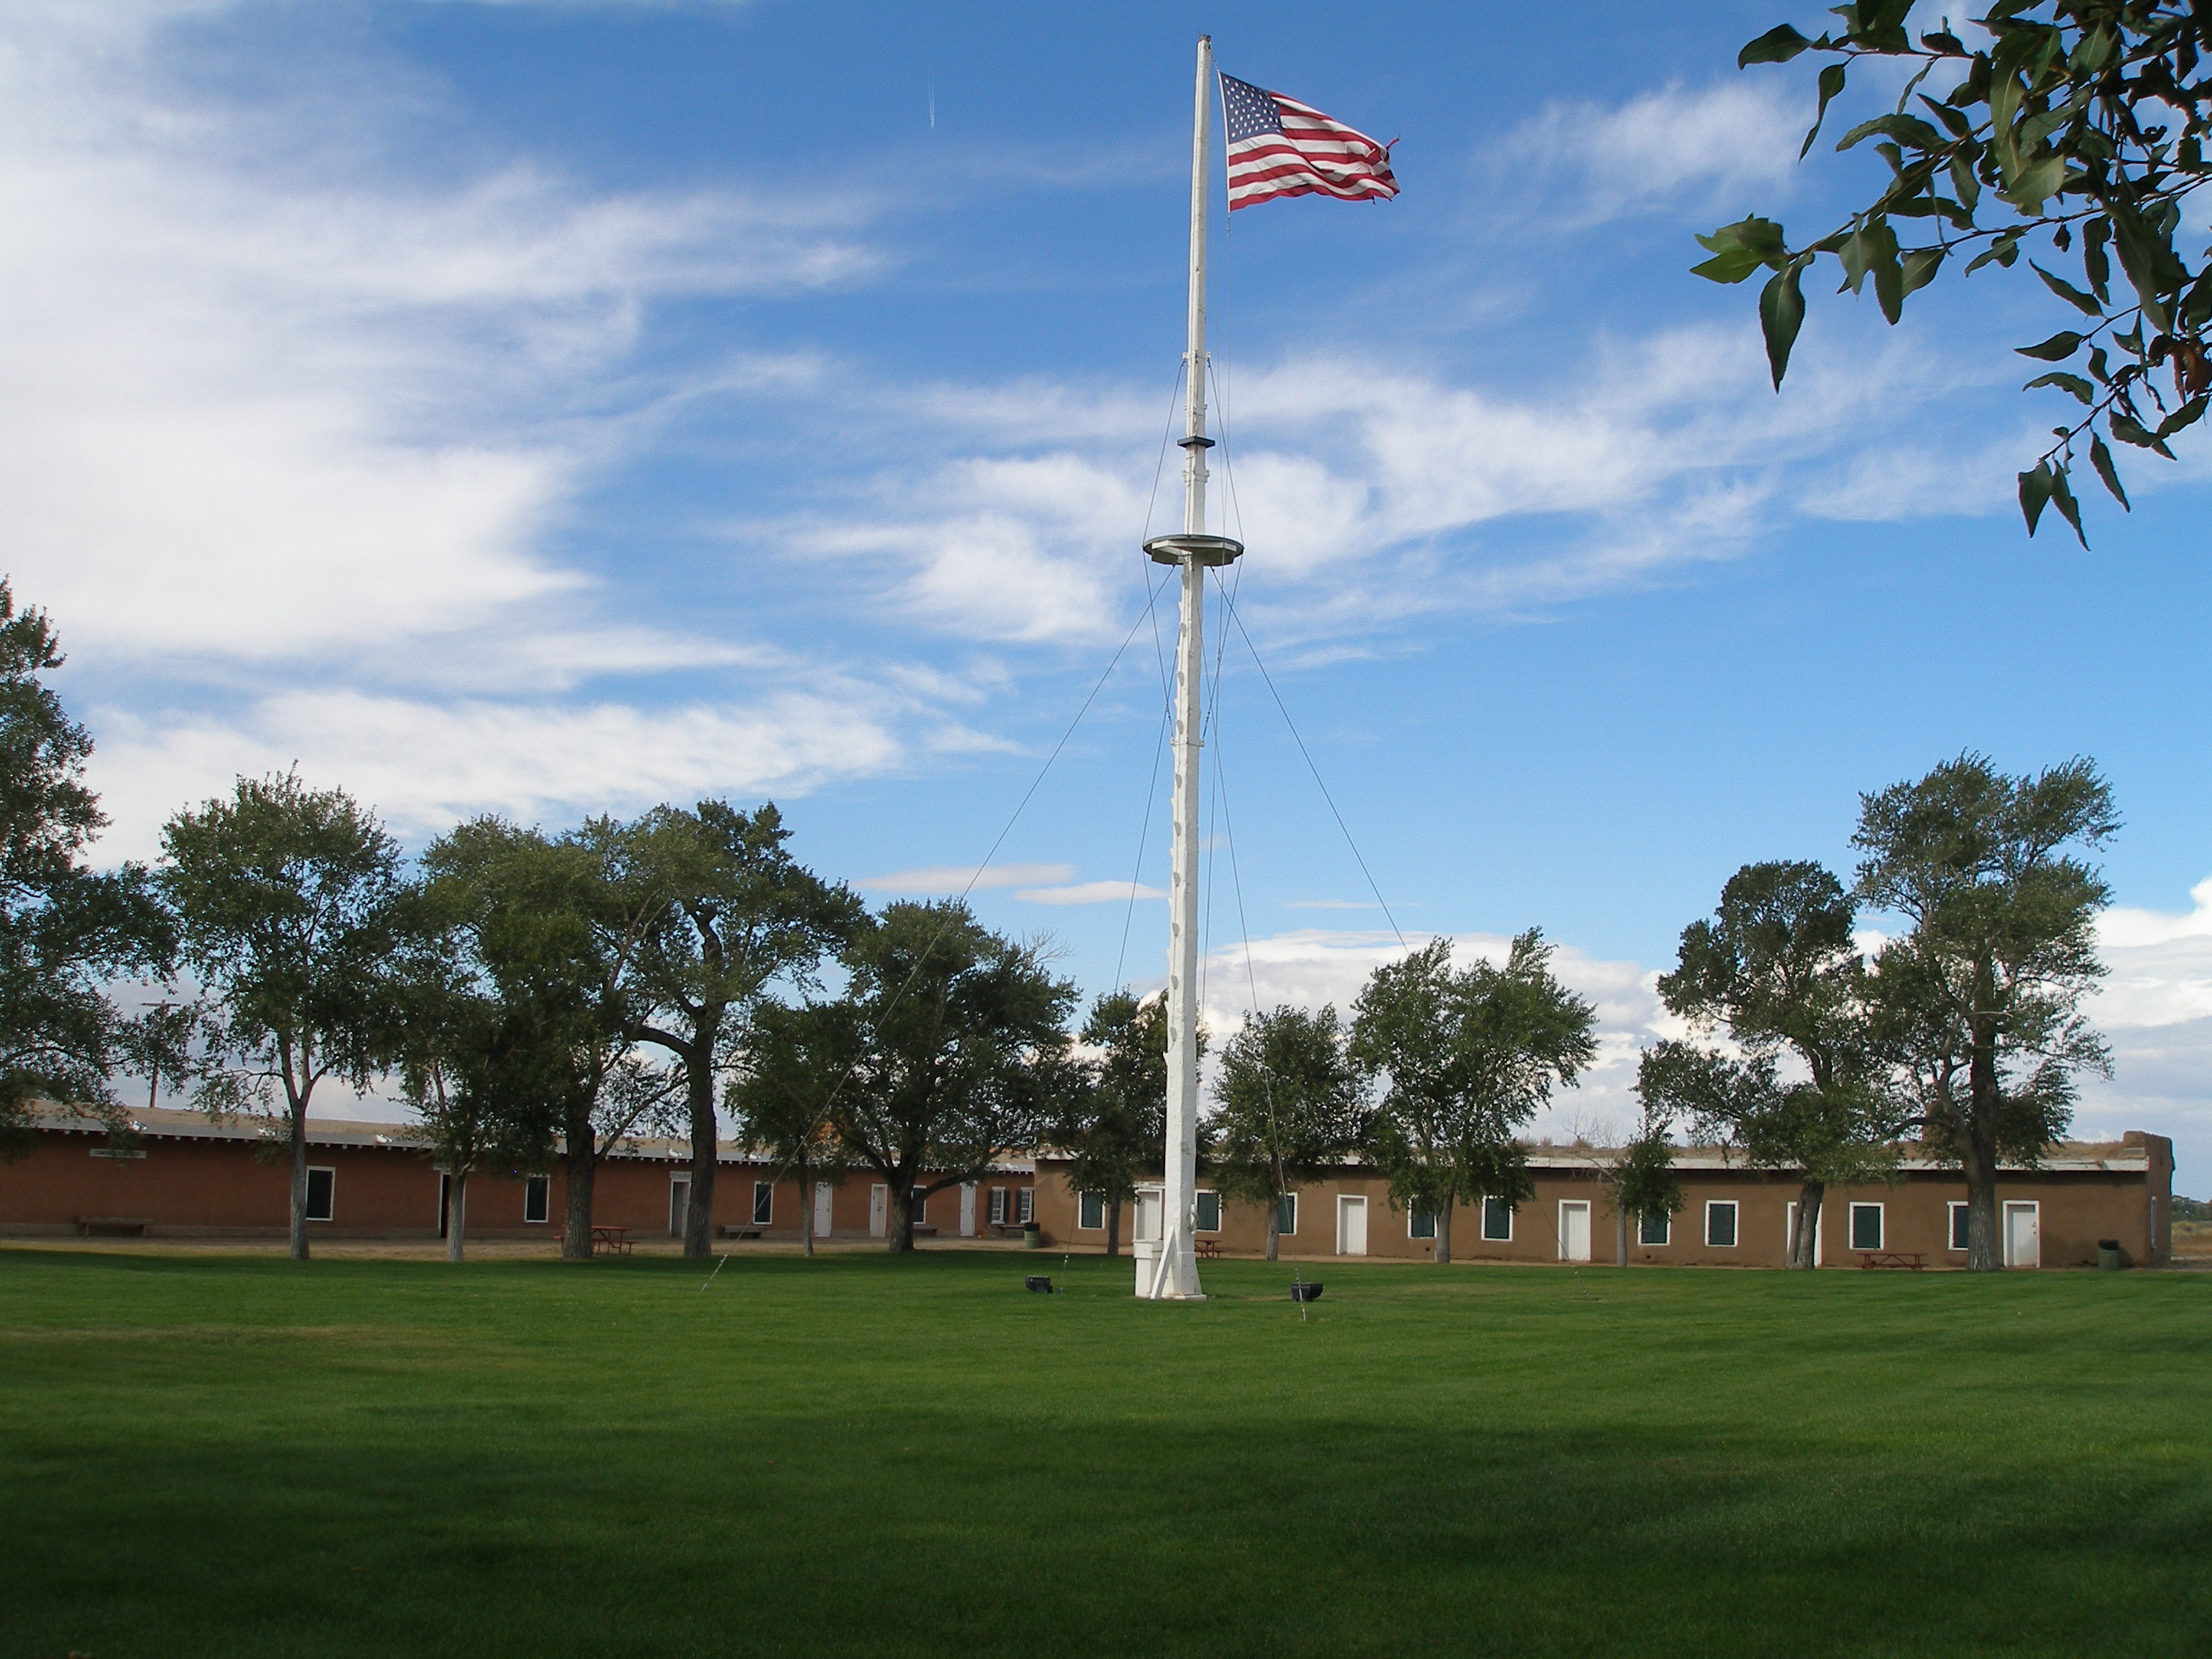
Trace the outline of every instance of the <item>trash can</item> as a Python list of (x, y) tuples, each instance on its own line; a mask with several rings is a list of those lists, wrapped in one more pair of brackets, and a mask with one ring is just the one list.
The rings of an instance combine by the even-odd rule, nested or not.
[(1031, 1249), (1042, 1249), (1043, 1244), (1043, 1235), (1040, 1226), (1033, 1224), (1024, 1226), (1023, 1241), (1025, 1247)]
[(2098, 1242), (2098, 1268), (2103, 1271), (2119, 1271), (2124, 1264), (2122, 1249), (2118, 1240), (2102, 1239)]

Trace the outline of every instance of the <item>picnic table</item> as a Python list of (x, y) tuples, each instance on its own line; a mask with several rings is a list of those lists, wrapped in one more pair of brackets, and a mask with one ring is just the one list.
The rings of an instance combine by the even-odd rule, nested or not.
[(1924, 1267), (1924, 1254), (1920, 1251), (1860, 1251), (1862, 1269), (1897, 1268), (1917, 1271)]
[(1221, 1245), (1218, 1240), (1207, 1238), (1200, 1238), (1194, 1240), (1194, 1250), (1196, 1256), (1202, 1259), (1218, 1259), (1221, 1254)]
[(592, 1230), (591, 1246), (593, 1254), (629, 1254), (633, 1251), (635, 1241), (629, 1228), (620, 1226), (594, 1225)]

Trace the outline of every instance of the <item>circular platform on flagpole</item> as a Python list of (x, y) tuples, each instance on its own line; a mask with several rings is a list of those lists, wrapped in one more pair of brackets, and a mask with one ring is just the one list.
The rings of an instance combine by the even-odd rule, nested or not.
[(1152, 538), (1143, 544), (1144, 551), (1155, 562), (1170, 565), (1190, 563), (1213, 567), (1224, 566), (1232, 562), (1245, 551), (1243, 543), (1225, 537), (1200, 534), (1178, 533)]

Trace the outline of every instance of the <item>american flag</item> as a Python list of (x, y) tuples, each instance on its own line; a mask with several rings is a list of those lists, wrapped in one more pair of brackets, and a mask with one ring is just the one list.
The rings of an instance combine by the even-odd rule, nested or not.
[(1282, 197), (1320, 192), (1346, 200), (1389, 199), (1398, 193), (1386, 146), (1303, 103), (1224, 75), (1220, 76), (1226, 119), (1229, 205), (1231, 210)]

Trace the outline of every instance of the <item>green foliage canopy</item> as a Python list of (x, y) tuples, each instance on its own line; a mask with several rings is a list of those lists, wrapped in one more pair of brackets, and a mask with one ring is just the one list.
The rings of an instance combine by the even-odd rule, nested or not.
[(1911, 931), (1880, 951), (1869, 989), (1880, 1035), (1909, 1079), (1922, 1115), (1923, 1138), (1965, 1164), (1972, 1210), (1995, 1207), (1988, 1191), (2000, 1158), (2032, 1162), (2069, 1127), (2077, 1073), (2109, 1072), (2106, 1048), (2079, 1007), (2105, 973), (2095, 948), (2094, 920), (2110, 896), (2101, 874), (2074, 849), (2098, 848), (2120, 827), (2110, 787), (2087, 759), (2075, 759), (2033, 776), (2007, 777), (1982, 756), (1967, 753), (1918, 779), (1866, 797), (1854, 843), (1863, 853), (1858, 890), (1871, 905), (1909, 918)]
[(831, 1120), (849, 1153), (882, 1176), (891, 1192), (890, 1249), (912, 1248), (912, 1200), (979, 1176), (1006, 1150), (1035, 1145), (1064, 1113), (1069, 1091), (1082, 1085), (1066, 1026), (1076, 1006), (1076, 987), (1050, 971), (1038, 946), (1005, 939), (981, 925), (963, 902), (893, 902), (855, 929), (839, 954), (848, 980), (842, 995), (808, 1007), (796, 1039), (812, 1051), (815, 1073), (841, 1076)]
[(1442, 939), (1375, 971), (1356, 1001), (1349, 1049), (1354, 1061), (1382, 1082), (1373, 1124), (1372, 1152), (1391, 1179), (1391, 1199), (1398, 1206), (1433, 1213), (1445, 1225), (1452, 1206), (1486, 1194), (1516, 1202), (1532, 1192), (1516, 1133), (1547, 1100), (1554, 1085), (1571, 1085), (1596, 1054), (1594, 1006), (1561, 984), (1549, 971), (1551, 949), (1534, 928), (1515, 939), (1503, 966), (1482, 960), (1455, 971), (1449, 941)]
[(1314, 1012), (1282, 1005), (1270, 1012), (1255, 1012), (1224, 1048), (1216, 1089), (1217, 1109), (1210, 1123), (1216, 1178), (1223, 1193), (1267, 1206), (1268, 1258), (1273, 1259), (1280, 1199), (1305, 1180), (1365, 1150), (1370, 1139), (1369, 1091), (1362, 1069), (1350, 1056), (1350, 1033), (1333, 1005)]
[(0, 1155), (27, 1150), (30, 1110), (41, 1099), (70, 1109), (97, 1111), (119, 1129), (124, 1120), (109, 1088), (109, 1075), (120, 1061), (170, 1056), (169, 1021), (157, 1015), (133, 1022), (120, 1012), (108, 994), (108, 984), (119, 976), (166, 972), (175, 945), (173, 928), (142, 867), (127, 864), (112, 875), (86, 869), (82, 854), (107, 821), (82, 776), (93, 743), (41, 677), (64, 663), (55, 632), (44, 612), (17, 610), (9, 585), (0, 580)]

